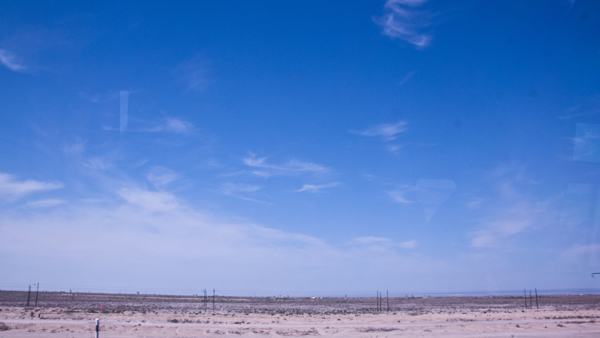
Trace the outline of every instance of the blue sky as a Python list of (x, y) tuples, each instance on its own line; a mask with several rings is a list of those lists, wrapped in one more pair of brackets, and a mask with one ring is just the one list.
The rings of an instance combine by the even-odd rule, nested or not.
[(593, 1), (478, 1), (391, 0), (378, 1), (123, 3), (84, 4), (79, 2), (4, 2), (0, 23), (0, 288), (22, 288), (37, 281), (51, 289), (193, 292), (212, 287), (237, 293), (356, 294), (384, 288), (394, 292), (446, 292), (599, 287), (589, 273), (600, 271), (600, 83), (600, 5)]

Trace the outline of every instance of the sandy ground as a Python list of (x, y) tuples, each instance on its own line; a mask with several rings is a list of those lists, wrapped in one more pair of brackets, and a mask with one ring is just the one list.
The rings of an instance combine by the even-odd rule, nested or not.
[(40, 292), (39, 297), (31, 296), (31, 306), (27, 307), (28, 292), (0, 291), (0, 337), (94, 337), (95, 318), (100, 318), (100, 337), (277, 337), (324, 336), (349, 337), (600, 337), (600, 295), (540, 295), (538, 300), (530, 298), (526, 309), (524, 296), (462, 297), (400, 297), (385, 299), (379, 310), (375, 298), (362, 297), (354, 298), (232, 297), (218, 296), (205, 302), (204, 297), (133, 294), (108, 294), (49, 292)]
[(555, 310), (519, 310), (500, 312), (478, 312), (444, 313), (415, 315), (406, 313), (388, 314), (322, 315), (215, 314), (140, 313), (132, 311), (99, 314), (55, 308), (36, 310), (14, 307), (4, 307), (0, 313), (0, 321), (10, 329), (0, 332), (0, 337), (94, 337), (95, 318), (100, 318), (100, 337), (196, 337), (287, 336), (386, 337), (406, 336), (411, 337), (600, 337), (600, 310), (559, 311)]

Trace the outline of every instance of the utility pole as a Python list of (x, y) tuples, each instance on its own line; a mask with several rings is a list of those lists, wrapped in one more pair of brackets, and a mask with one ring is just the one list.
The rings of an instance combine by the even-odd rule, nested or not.
[(526, 290), (524, 290), (525, 307), (527, 310), (527, 297)]
[(206, 312), (207, 308), (207, 290), (205, 289), (203, 290), (204, 296), (204, 309)]
[(37, 307), (38, 299), (39, 285), (39, 281), (37, 284), (36, 294), (35, 303), (35, 307)]
[(536, 308), (539, 309), (538, 296), (537, 292), (537, 288), (535, 288), (536, 302)]
[(386, 290), (386, 297), (387, 309), (388, 314), (389, 312), (389, 292), (390, 291)]
[(530, 289), (529, 293), (530, 301), (530, 309), (532, 309), (532, 293)]
[(31, 285), (29, 285), (29, 288), (27, 300), (27, 307), (29, 307), (30, 301)]
[(213, 289), (213, 313), (215, 309), (215, 289)]

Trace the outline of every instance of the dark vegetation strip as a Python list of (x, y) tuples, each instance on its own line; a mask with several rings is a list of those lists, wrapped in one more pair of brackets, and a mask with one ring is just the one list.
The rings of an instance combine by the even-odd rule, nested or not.
[[(116, 313), (128, 311), (144, 313), (204, 314), (213, 312), (211, 303), (206, 308), (202, 296), (176, 296), (123, 294), (39, 292), (38, 308), (52, 308), (59, 309), (63, 312)], [(386, 313), (379, 311), (375, 297), (345, 298), (324, 297), (315, 299), (298, 297), (283, 298), (269, 297), (230, 297), (216, 296), (215, 301), (215, 313), (255, 313), (277, 315), (334, 315)], [(439, 297), (415, 298), (389, 297), (390, 313), (407, 313), (413, 315), (420, 315), (430, 313), (505, 312), (523, 311), (523, 297), (509, 296), (476, 296), (472, 297)], [(600, 295), (544, 295), (539, 297), (540, 309), (565, 310), (600, 310)], [(0, 307), (26, 307), (27, 292), (15, 291), (0, 291)]]

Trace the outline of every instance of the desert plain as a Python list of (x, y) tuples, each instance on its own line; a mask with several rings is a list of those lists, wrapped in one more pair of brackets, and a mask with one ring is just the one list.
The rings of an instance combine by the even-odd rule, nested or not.
[(30, 303), (27, 307), (27, 292), (0, 291), (0, 337), (95, 337), (95, 319), (100, 321), (100, 337), (306, 337), (314, 336), (325, 337), (600, 337), (600, 295), (542, 295), (537, 299), (528, 299), (526, 309), (524, 296), (432, 297), (384, 297), (379, 307), (375, 298), (361, 297), (354, 298), (312, 297), (303, 298), (285, 297), (226, 297), (220, 296), (214, 297), (123, 294), (105, 294), (58, 292), (41, 292), (35, 305), (35, 293), (31, 294)]

